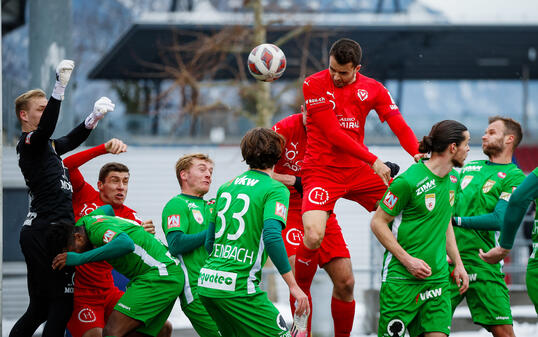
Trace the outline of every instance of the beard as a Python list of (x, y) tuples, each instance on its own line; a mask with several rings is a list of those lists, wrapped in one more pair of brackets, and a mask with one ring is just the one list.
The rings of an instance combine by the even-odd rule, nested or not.
[(483, 153), (487, 155), (489, 157), (495, 156), (499, 154), (504, 151), (504, 145), (502, 141), (503, 140), (496, 141), (498, 142), (488, 144), (487, 146), (483, 148)]
[(453, 166), (459, 168), (463, 167), (464, 163), (464, 159), (461, 161), (458, 160), (454, 158), (451, 161)]

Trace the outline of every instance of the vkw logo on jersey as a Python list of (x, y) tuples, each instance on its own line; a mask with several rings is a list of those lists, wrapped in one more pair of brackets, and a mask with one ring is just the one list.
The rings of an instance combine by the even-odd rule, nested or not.
[(495, 184), (496, 182), (492, 180), (487, 180), (485, 184), (482, 187), (483, 194), (484, 193), (488, 193), (492, 188)]
[(421, 301), (424, 301), (433, 298), (438, 297), (442, 295), (442, 288), (438, 288), (436, 289), (430, 290), (426, 290), (426, 291), (419, 294), (416, 298), (416, 303), (418, 303), (419, 297)]
[(285, 236), (288, 243), (293, 246), (299, 246), (303, 239), (303, 234), (299, 229), (295, 228), (291, 228), (286, 232)]
[(104, 233), (103, 238), (103, 242), (108, 243), (113, 239), (116, 234), (117, 233), (111, 230), (108, 230)]
[(387, 332), (389, 337), (399, 337), (404, 336), (405, 330), (405, 326), (403, 322), (399, 319), (393, 319), (388, 323), (387, 328)]
[(387, 191), (387, 192), (383, 200), (383, 204), (388, 208), (392, 211), (399, 198), (393, 194), (392, 195), (391, 191)]
[(310, 202), (318, 205), (322, 205), (326, 203), (329, 199), (329, 195), (327, 191), (324, 189), (320, 187), (314, 187), (310, 192), (308, 196), (308, 198)]
[(282, 217), (284, 219), (286, 219), (287, 213), (287, 207), (283, 204), (279, 202), (276, 202), (275, 211), (275, 215)]
[(180, 215), (169, 215), (167, 219), (168, 228), (179, 228), (180, 226)]
[(436, 198), (435, 193), (430, 193), (432, 194), (426, 194), (425, 197), (425, 202), (426, 208), (430, 211), (431, 211), (435, 208)]
[(197, 209), (193, 209), (192, 212), (194, 219), (200, 224), (202, 224), (204, 220), (202, 213)]
[(79, 321), (83, 323), (88, 323), (95, 322), (96, 320), (96, 316), (93, 310), (89, 308), (83, 308), (83, 309), (79, 311), (78, 316)]
[(461, 181), (461, 188), (462, 190), (466, 188), (473, 179), (474, 177), (475, 176), (467, 175), (466, 176), (465, 175)]
[(368, 91), (364, 89), (358, 89), (357, 94), (357, 95), (361, 101), (365, 101), (368, 97)]
[(449, 191), (449, 201), (451, 206), (454, 206), (455, 198), (455, 191)]

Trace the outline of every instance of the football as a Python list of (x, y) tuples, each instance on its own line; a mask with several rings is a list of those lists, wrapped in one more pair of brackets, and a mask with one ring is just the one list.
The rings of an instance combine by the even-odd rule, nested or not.
[(282, 76), (286, 68), (286, 58), (282, 50), (274, 44), (261, 44), (254, 48), (250, 53), (248, 59), (248, 69), (249, 71), (255, 79), (262, 81), (270, 82), (275, 80)]

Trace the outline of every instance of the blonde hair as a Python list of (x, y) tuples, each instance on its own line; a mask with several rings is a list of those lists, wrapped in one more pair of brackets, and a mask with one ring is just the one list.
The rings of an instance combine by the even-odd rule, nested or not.
[(195, 154), (190, 154), (182, 156), (176, 163), (175, 168), (176, 172), (176, 176), (180, 186), (182, 186), (181, 179), (180, 175), (182, 171), (187, 170), (191, 168), (193, 164), (193, 159), (197, 159), (209, 162), (212, 164), (214, 164), (213, 160), (209, 158), (209, 156), (205, 154), (199, 153), (193, 153)]
[(17, 117), (20, 123), (21, 122), (20, 112), (22, 110), (27, 110), (29, 102), (33, 99), (36, 98), (46, 97), (46, 95), (44, 91), (40, 89), (32, 89), (22, 94), (15, 99), (15, 108)]

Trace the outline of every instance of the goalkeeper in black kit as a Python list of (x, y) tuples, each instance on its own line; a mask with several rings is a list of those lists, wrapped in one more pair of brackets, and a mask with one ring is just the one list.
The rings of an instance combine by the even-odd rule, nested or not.
[(42, 337), (63, 336), (66, 325), (71, 315), (73, 304), (73, 270), (52, 271), (52, 259), (58, 253), (51, 250), (46, 235), (46, 230), (51, 224), (61, 221), (75, 222), (72, 206), (72, 188), (67, 169), (62, 165), (61, 155), (78, 147), (89, 135), (106, 113), (115, 109), (109, 98), (103, 97), (96, 101), (93, 110), (86, 119), (65, 136), (57, 139), (50, 139), (55, 129), (66, 87), (74, 67), (74, 61), (62, 60), (56, 68), (56, 81), (51, 98), (47, 100), (45, 93), (38, 88), (21, 94), (15, 101), (16, 114), (21, 124), (22, 133), (16, 148), (19, 166), (29, 189), (30, 205), (28, 215), (22, 226), (20, 234), (20, 243), (27, 267), (28, 289), (30, 299), (28, 308), (21, 318), (17, 321), (10, 333), (9, 337), (32, 336), (36, 329), (45, 321)]

